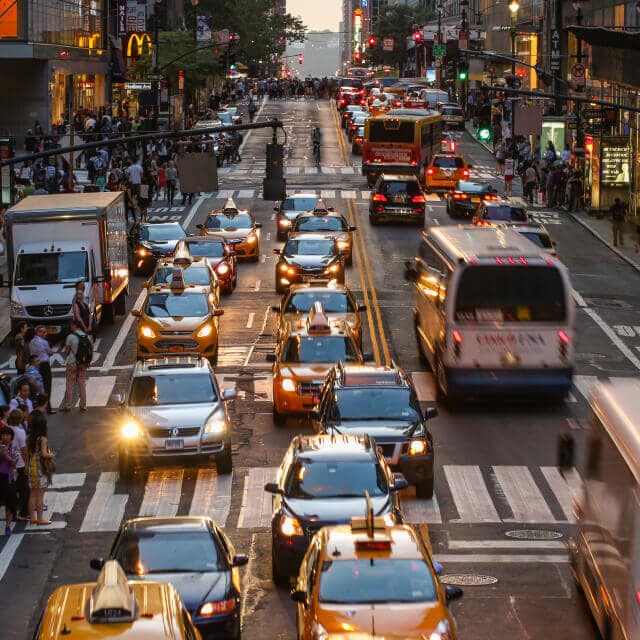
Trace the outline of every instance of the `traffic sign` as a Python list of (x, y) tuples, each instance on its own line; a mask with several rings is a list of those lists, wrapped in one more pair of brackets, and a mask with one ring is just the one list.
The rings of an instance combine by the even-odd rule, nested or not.
[(433, 47), (433, 55), (436, 56), (445, 56), (446, 54), (446, 45), (444, 44), (434, 44)]
[(394, 47), (394, 39), (392, 38), (384, 38), (383, 41), (383, 51), (388, 52), (389, 52), (393, 51)]
[(571, 72), (572, 77), (575, 78), (579, 78), (584, 77), (585, 73), (585, 66), (579, 63), (575, 63), (572, 67)]

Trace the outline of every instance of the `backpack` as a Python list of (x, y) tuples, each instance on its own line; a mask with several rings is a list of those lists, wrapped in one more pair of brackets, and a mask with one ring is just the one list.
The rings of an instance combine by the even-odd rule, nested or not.
[(82, 335), (78, 333), (74, 333), (78, 338), (79, 341), (75, 357), (77, 364), (89, 366), (90, 365), (93, 357), (93, 347), (91, 342), (87, 335)]

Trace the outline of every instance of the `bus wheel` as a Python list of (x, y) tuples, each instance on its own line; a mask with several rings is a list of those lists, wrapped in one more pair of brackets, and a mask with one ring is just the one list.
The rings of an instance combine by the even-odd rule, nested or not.
[(435, 358), (435, 368), (434, 372), (435, 376), (436, 396), (436, 401), (443, 404), (447, 402), (449, 398), (447, 381), (445, 368), (440, 354), (438, 353)]

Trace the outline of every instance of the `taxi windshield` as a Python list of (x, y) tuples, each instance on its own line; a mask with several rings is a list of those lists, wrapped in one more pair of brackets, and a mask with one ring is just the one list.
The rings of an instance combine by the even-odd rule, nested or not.
[(283, 202), (282, 209), (284, 211), (304, 211), (313, 210), (315, 207), (318, 199), (315, 197), (303, 197), (297, 198), (288, 198)]
[(453, 156), (439, 156), (434, 159), (433, 164), (436, 167), (443, 169), (452, 169), (463, 168), (464, 164), (462, 158)]
[(344, 388), (336, 391), (336, 409), (338, 414), (335, 419), (342, 420), (392, 420), (405, 422), (415, 422), (421, 419), (417, 409), (411, 404), (410, 390), (406, 388), (386, 388), (382, 386), (359, 388)]
[(432, 602), (437, 600), (436, 588), (432, 574), (426, 562), (420, 559), (364, 558), (353, 560), (327, 560), (323, 562), (319, 594), (319, 600), (326, 603), (345, 604), (376, 604), (400, 602), (408, 603), (421, 602)]
[(331, 255), (335, 253), (333, 240), (325, 239), (317, 240), (299, 238), (301, 239), (292, 239), (288, 240), (283, 250), (285, 255)]
[(291, 469), (288, 476), (285, 489), (287, 497), (299, 499), (365, 497), (365, 491), (373, 498), (389, 494), (389, 488), (382, 469), (378, 464), (374, 464), (369, 460), (359, 462), (351, 461), (330, 462), (307, 459), (301, 457)]
[(218, 400), (210, 375), (205, 373), (196, 373), (185, 374), (146, 375), (134, 377), (129, 397), (129, 406), (149, 406), (183, 404), (213, 403)]
[(206, 223), (206, 229), (219, 229), (223, 230), (230, 229), (244, 229), (251, 228), (253, 225), (251, 218), (248, 214), (239, 213), (229, 217), (223, 214), (217, 214), (209, 216)]
[(321, 292), (314, 292), (302, 291), (294, 293), (290, 296), (284, 311), (288, 313), (298, 312), (303, 313), (308, 313), (311, 309), (316, 301), (321, 302), (324, 311), (328, 313), (355, 313), (356, 311), (348, 295), (344, 292), (331, 291)]
[(150, 317), (162, 318), (167, 317), (202, 317), (208, 315), (210, 311), (206, 295), (201, 293), (195, 294), (156, 293), (148, 296), (145, 308), (145, 314)]
[(159, 532), (143, 530), (139, 533), (126, 534), (120, 541), (114, 555), (127, 574), (140, 575), (171, 573), (211, 572), (226, 570), (222, 556), (208, 532), (189, 531), (181, 532)]
[(294, 226), (294, 231), (327, 231), (331, 232), (340, 231), (346, 231), (348, 228), (346, 224), (342, 218), (333, 216), (306, 216), (297, 220)]
[(154, 242), (159, 241), (169, 241), (178, 239), (186, 236), (186, 233), (180, 225), (176, 224), (174, 225), (153, 225), (141, 226), (139, 234), (140, 240), (146, 240)]
[(223, 242), (190, 242), (188, 245), (188, 249), (192, 257), (223, 257), (225, 254), (225, 247)]
[(283, 362), (292, 363), (302, 362), (307, 363), (336, 362), (358, 362), (358, 356), (353, 342), (344, 336), (301, 336), (288, 338), (283, 355)]
[[(211, 282), (211, 277), (208, 268), (198, 267), (187, 267), (182, 270), (185, 284), (189, 285), (210, 286)], [(156, 270), (153, 281), (154, 285), (163, 284), (170, 284), (175, 270), (172, 265), (167, 267), (160, 267)]]

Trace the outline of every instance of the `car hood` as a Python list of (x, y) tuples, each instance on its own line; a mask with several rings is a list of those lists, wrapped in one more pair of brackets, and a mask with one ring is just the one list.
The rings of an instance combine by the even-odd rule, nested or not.
[(305, 269), (318, 268), (322, 268), (327, 266), (333, 262), (337, 257), (333, 255), (285, 255), (283, 258), (287, 264)]
[[(324, 526), (328, 524), (344, 524), (349, 522), (352, 516), (360, 516), (366, 512), (366, 500), (363, 496), (358, 498), (321, 498), (311, 499), (285, 498), (286, 505), (293, 515), (313, 525)], [(373, 497), (371, 501), (375, 515), (380, 515), (386, 513), (390, 510), (390, 499), (388, 495)]]
[(310, 380), (316, 380), (324, 382), (324, 379), (332, 367), (335, 366), (335, 363), (297, 363), (293, 365), (287, 364), (286, 363), (282, 365), (281, 371), (282, 375), (292, 377), (299, 380), (303, 379)]
[(167, 318), (153, 318), (145, 315), (145, 324), (152, 325), (161, 331), (193, 331), (200, 327), (206, 320), (206, 316), (198, 317), (184, 317), (178, 316)]
[(202, 426), (213, 412), (218, 406), (218, 402), (204, 403), (186, 405), (164, 405), (152, 407), (128, 407), (128, 412), (142, 424), (146, 426), (158, 426), (162, 427), (181, 426)]
[(327, 428), (338, 433), (354, 435), (361, 435), (368, 434), (380, 441), (389, 440), (397, 440), (402, 437), (409, 437), (418, 423), (407, 421), (385, 421), (364, 420), (360, 421), (354, 421), (330, 423)]
[(243, 239), (247, 237), (253, 230), (252, 228), (231, 228), (224, 230), (207, 230), (207, 235), (223, 238), (226, 240)]
[(165, 241), (161, 241), (141, 240), (139, 243), (153, 250), (174, 251), (173, 250), (180, 239), (174, 239)]

